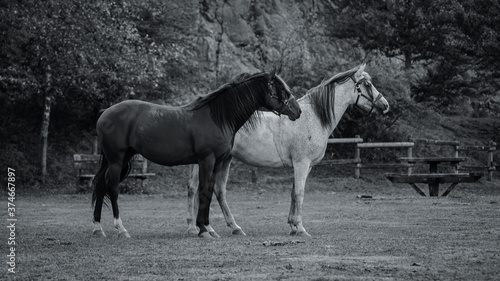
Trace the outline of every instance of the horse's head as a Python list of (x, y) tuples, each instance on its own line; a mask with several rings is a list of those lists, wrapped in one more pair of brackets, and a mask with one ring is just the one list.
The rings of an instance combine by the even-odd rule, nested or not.
[(366, 64), (362, 64), (353, 76), (351, 77), (355, 85), (354, 90), (354, 94), (356, 94), (355, 100), (355, 106), (356, 106), (369, 113), (370, 113), (376, 108), (385, 114), (389, 111), (389, 104), (383, 96), (372, 84), (370, 75), (368, 73), (364, 72)]
[(291, 93), (289, 86), (285, 83), (283, 79), (276, 74), (274, 69), (267, 75), (268, 81), (269, 94), (266, 97), (267, 108), (271, 111), (278, 115), (284, 114), (288, 116), (290, 120), (294, 121), (300, 117), (301, 113), (301, 109), (295, 98)]

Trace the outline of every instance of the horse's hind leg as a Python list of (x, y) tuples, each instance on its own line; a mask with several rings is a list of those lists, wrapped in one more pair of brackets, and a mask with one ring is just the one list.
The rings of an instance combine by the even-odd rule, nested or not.
[[(228, 178), (231, 161), (231, 156), (228, 159), (224, 160), (218, 172), (214, 175), (215, 179), (215, 183), (214, 192), (224, 216), (227, 224), (232, 230), (232, 235), (246, 235), (242, 230), (240, 226), (237, 225), (231, 212), (227, 204), (226, 195), (226, 186)], [(199, 169), (197, 165), (193, 165), (192, 169), (190, 169), (190, 176), (188, 184), (188, 216), (187, 220), (188, 226), (188, 234), (196, 234), (198, 231), (194, 223), (194, 214), (198, 212), (198, 183)], [(206, 225), (207, 231), (214, 237), (219, 237), (210, 225)]]
[(92, 201), (94, 206), (94, 216), (93, 221), (94, 225), (93, 234), (95, 236), (106, 237), (106, 236), (101, 226), (100, 222), (101, 218), (102, 206), (104, 202), (104, 198), (107, 192), (107, 185), (105, 177), (106, 172), (108, 167), (108, 163), (106, 158), (104, 155), (101, 161), (101, 166), (99, 170), (94, 177), (92, 181), (93, 189)]
[(107, 178), (109, 182), (109, 195), (112, 207), (113, 214), (114, 220), (114, 225), (118, 232), (119, 237), (131, 238), (128, 232), (124, 227), (121, 219), (119, 213), (118, 203), (117, 203), (119, 191), (120, 176), (123, 168), (122, 163), (118, 162), (109, 163), (109, 167), (107, 173)]
[[(93, 235), (96, 236), (106, 237), (106, 236), (102, 228), (100, 223), (101, 217), (102, 207), (104, 199), (106, 192), (105, 188), (100, 188), (95, 191), (94, 190), (96, 199), (94, 207), (94, 214), (93, 225), (94, 223)], [(99, 185), (105, 185), (105, 181), (102, 174), (101, 176), (97, 175), (96, 175), (96, 177), (101, 177), (95, 179)]]
[(199, 197), (198, 199), (199, 171), (199, 165), (190, 165), (189, 168), (188, 191), (187, 202), (188, 200), (188, 215), (187, 219), (188, 229), (188, 234), (193, 235), (197, 235), (199, 230), (196, 226), (195, 222), (196, 220), (195, 215), (198, 211)]
[(228, 227), (232, 228), (232, 235), (247, 235), (243, 231), (240, 226), (237, 225), (233, 216), (227, 204), (226, 195), (226, 186), (228, 178), (232, 157), (227, 158), (229, 159), (224, 160), (220, 169), (216, 175), (215, 180), (215, 185), (214, 192), (219, 203), (219, 205), (222, 211), (226, 221)]

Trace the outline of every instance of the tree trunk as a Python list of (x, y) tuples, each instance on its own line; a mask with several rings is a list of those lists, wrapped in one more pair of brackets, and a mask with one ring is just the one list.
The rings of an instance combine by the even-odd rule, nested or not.
[(41, 178), (42, 184), (45, 184), (47, 173), (47, 161), (48, 139), (48, 135), (50, 119), (51, 105), (51, 77), (50, 66), (48, 66), (45, 78), (46, 85), (45, 89), (44, 98), (44, 110), (42, 119), (41, 134), (42, 143), (41, 166)]
[(222, 6), (220, 8), (220, 19), (217, 13), (219, 9), (219, 4), (217, 0), (214, 2), (216, 3), (215, 14), (214, 19), (219, 23), (220, 31), (218, 35), (216, 37), (217, 47), (216, 52), (215, 73), (216, 77), (215, 82), (216, 80), (216, 88), (217, 86), (218, 88), (220, 75), (219, 70), (220, 58), (224, 32), (225, 32), (224, 27), (224, 9), (227, 2), (227, 0), (223, 0)]
[(405, 71), (407, 71), (407, 73), (410, 69), (411, 70), (412, 65), (411, 52), (409, 51), (404, 51), (405, 61)]

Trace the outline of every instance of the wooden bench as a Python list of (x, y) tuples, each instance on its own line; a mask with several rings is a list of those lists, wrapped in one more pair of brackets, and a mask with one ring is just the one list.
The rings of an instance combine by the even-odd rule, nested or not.
[[(74, 158), (75, 172), (77, 180), (76, 184), (78, 191), (84, 191), (88, 188), (90, 189), (92, 182), (93, 178), (97, 172), (100, 166), (101, 159), (101, 155), (97, 154), (74, 154)], [(132, 168), (127, 178), (133, 178), (141, 180), (141, 187), (144, 188), (147, 182), (148, 178), (155, 175), (155, 173), (147, 173), (147, 160), (140, 155), (136, 155), (133, 159), (132, 164)], [(88, 182), (85, 188), (85, 181), (89, 181)]]
[(433, 145), (447, 146), (451, 147), (453, 153), (453, 157), (459, 157), (459, 154), (463, 155), (474, 151), (477, 152), (487, 152), (487, 165), (478, 165), (462, 164), (456, 166), (455, 172), (472, 172), (474, 173), (483, 172), (483, 175), (486, 175), (488, 181), (493, 181), (493, 174), (496, 169), (497, 164), (494, 161), (494, 155), (497, 150), (496, 148), (497, 144), (491, 140), (487, 145), (462, 145), (457, 141), (436, 140), (424, 139), (411, 139), (416, 143), (430, 144)]
[(442, 195), (443, 196), (447, 196), (455, 187), (459, 183), (470, 183), (475, 182), (481, 178), (483, 174), (477, 173), (430, 173), (408, 174), (398, 174), (390, 173), (386, 174), (386, 178), (395, 183), (407, 183), (411, 185), (421, 196), (426, 196), (424, 192), (415, 184), (420, 183), (424, 183), (429, 185), (430, 196), (437, 196), (438, 188), (434, 191), (431, 189), (437, 187), (441, 184), (446, 183), (452, 183)]
[(482, 174), (474, 173), (460, 173), (456, 172), (452, 173), (442, 173), (438, 172), (438, 164), (443, 163), (448, 163), (454, 167), (454, 171), (457, 171), (456, 167), (462, 162), (467, 159), (463, 157), (403, 157), (399, 159), (410, 164), (424, 163), (429, 165), (429, 173), (417, 174), (411, 174), (410, 172), (407, 174), (386, 174), (386, 177), (391, 181), (395, 183), (409, 183), (420, 195), (425, 196), (425, 194), (415, 183), (426, 183), (429, 187), (429, 196), (439, 196), (439, 185), (443, 183), (452, 183), (442, 195), (443, 196), (447, 196), (455, 187), (459, 182), (475, 182), (481, 178)]

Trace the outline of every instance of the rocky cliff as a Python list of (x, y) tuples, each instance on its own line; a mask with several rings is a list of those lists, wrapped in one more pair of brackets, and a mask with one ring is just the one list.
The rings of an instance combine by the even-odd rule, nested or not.
[(362, 62), (366, 55), (364, 51), (347, 42), (330, 38), (324, 33), (324, 24), (321, 17), (325, 16), (326, 10), (322, 1), (312, 1), (300, 2), (280, 0), (268, 0), (262, 1), (248, 0), (223, 1), (219, 0), (206, 0), (192, 3), (189, 8), (198, 10), (190, 12), (197, 15), (191, 18), (190, 29), (191, 34), (185, 42), (190, 45), (194, 53), (189, 59), (195, 64), (203, 69), (200, 74), (208, 80), (213, 79), (212, 87), (221, 83), (242, 72), (255, 72), (277, 67), (282, 75), (291, 86), (303, 90), (312, 87), (315, 83), (340, 71), (345, 70)]

